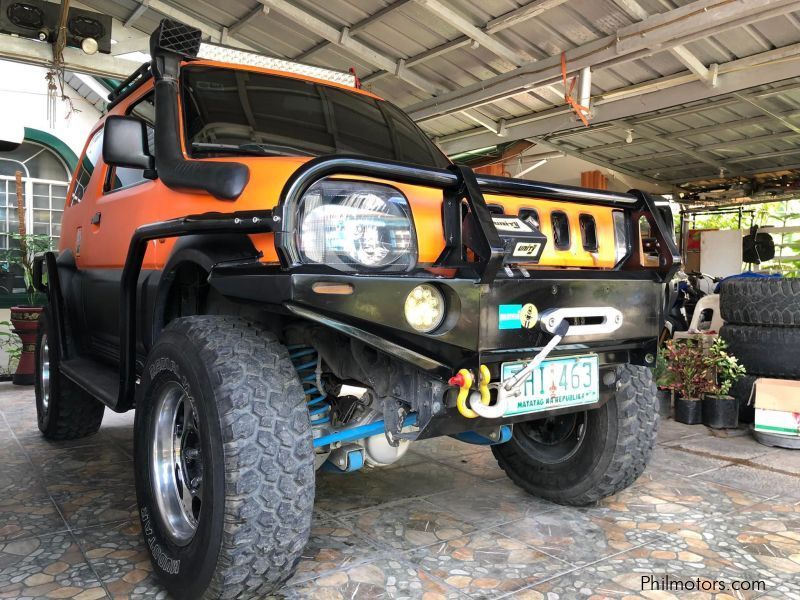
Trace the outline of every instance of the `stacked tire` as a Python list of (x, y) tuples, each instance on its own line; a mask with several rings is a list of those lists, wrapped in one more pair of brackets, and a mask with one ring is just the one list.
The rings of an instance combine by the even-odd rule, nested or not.
[(721, 336), (728, 344), (728, 352), (737, 358), (747, 371), (747, 375), (734, 386), (731, 393), (739, 400), (741, 422), (751, 422), (753, 409), (748, 405), (755, 380), (759, 377), (800, 380), (800, 278), (739, 278), (723, 281), (720, 292), (720, 305), (721, 315), (725, 323), (720, 332)]

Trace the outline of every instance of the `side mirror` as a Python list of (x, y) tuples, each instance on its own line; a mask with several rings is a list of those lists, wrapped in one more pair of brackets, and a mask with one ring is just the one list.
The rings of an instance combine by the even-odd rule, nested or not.
[(114, 115), (108, 117), (105, 122), (103, 138), (103, 158), (105, 163), (109, 165), (149, 171), (154, 170), (154, 158), (150, 153), (148, 147), (147, 124), (143, 121), (135, 117)]

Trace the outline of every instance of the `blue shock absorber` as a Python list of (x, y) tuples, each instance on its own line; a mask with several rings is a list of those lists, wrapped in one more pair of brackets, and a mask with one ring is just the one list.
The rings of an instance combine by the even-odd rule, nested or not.
[(298, 374), (305, 393), (312, 427), (318, 428), (330, 423), (330, 414), (331, 408), (324, 393), (318, 389), (316, 381), (316, 370), (319, 358), (317, 352), (313, 347), (302, 345), (294, 345), (288, 347), (290, 358)]

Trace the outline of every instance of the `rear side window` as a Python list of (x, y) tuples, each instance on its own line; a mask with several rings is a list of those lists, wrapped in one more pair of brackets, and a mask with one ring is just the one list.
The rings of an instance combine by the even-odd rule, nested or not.
[[(152, 93), (146, 96), (133, 105), (127, 114), (139, 118), (147, 124), (148, 151), (154, 155), (154, 131), (155, 117), (154, 94)], [(124, 167), (115, 167), (109, 170), (108, 179), (106, 183), (106, 191), (109, 192), (135, 185), (146, 181), (143, 169), (136, 169)]]
[(92, 137), (81, 160), (72, 192), (71, 199), (71, 204), (77, 204), (82, 200), (84, 193), (93, 173), (98, 160), (102, 151), (103, 129), (101, 128)]

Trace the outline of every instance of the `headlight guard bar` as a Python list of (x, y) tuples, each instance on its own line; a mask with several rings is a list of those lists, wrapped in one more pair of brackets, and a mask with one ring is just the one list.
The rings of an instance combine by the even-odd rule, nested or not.
[[(660, 282), (670, 280), (680, 264), (680, 254), (670, 234), (671, 225), (664, 222), (651, 195), (638, 190), (622, 193), (604, 191), (532, 181), (481, 175), (477, 175), (468, 167), (451, 165), (447, 170), (387, 160), (373, 159), (352, 155), (328, 155), (313, 159), (299, 168), (285, 184), (273, 215), (276, 243), (284, 268), (290, 268), (304, 264), (295, 243), (298, 202), (313, 184), (324, 178), (337, 175), (363, 176), (395, 182), (443, 189), (443, 221), (445, 248), (434, 266), (442, 268), (471, 269), (478, 275), (481, 283), (491, 283), (503, 263), (504, 249), (484, 198), (484, 193), (558, 200), (613, 207), (624, 211), (628, 225), (630, 248), (628, 255), (617, 264), (616, 270), (644, 270), (641, 265), (639, 219), (645, 216), (656, 235), (656, 248), (659, 256), (658, 267), (648, 268)], [(467, 263), (463, 251), (466, 237), (478, 261)], [(463, 200), (467, 202), (465, 215)]]

